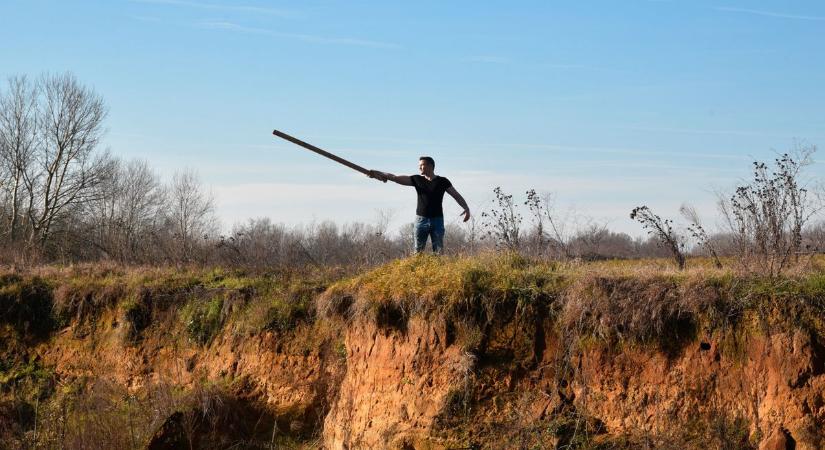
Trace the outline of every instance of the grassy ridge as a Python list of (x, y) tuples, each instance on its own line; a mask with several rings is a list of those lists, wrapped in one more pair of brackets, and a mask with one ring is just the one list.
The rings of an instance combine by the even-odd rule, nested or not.
[(482, 323), (500, 319), (496, 316), (539, 306), (555, 317), (561, 329), (587, 333), (604, 340), (624, 339), (653, 340), (669, 330), (670, 321), (687, 319), (706, 328), (729, 326), (754, 313), (767, 325), (797, 326), (825, 337), (825, 272), (817, 270), (780, 278), (741, 277), (730, 271), (696, 265), (691, 271), (674, 271), (663, 261), (628, 261), (579, 264), (529, 260), (517, 254), (489, 254), (472, 257), (441, 257), (426, 255), (397, 260), (353, 277), (336, 268), (303, 272), (249, 272), (220, 269), (195, 269), (125, 268), (84, 266), (67, 269), (43, 268), (27, 273), (0, 273), (0, 323), (10, 326), (22, 339), (46, 338), (49, 334), (72, 324), (77, 328), (91, 326), (104, 308), (118, 308), (136, 340), (161, 312), (178, 314), (193, 341), (205, 346), (227, 326), (232, 333), (250, 334), (266, 330), (288, 331), (298, 324), (331, 318), (384, 320), (388, 317), (401, 324), (414, 315), (429, 317), (437, 314), (450, 320), (471, 317)]
[(579, 264), (529, 260), (517, 254), (489, 254), (472, 257), (441, 257), (426, 255), (397, 260), (353, 277), (335, 269), (294, 272), (251, 273), (237, 270), (213, 269), (108, 268), (84, 266), (67, 269), (43, 268), (27, 273), (0, 273), (0, 320), (24, 339), (46, 338), (49, 334), (72, 324), (76, 327), (91, 326), (104, 308), (117, 308), (132, 330), (131, 337), (136, 340), (161, 312), (178, 314), (193, 341), (205, 346), (227, 326), (232, 333), (250, 334), (266, 330), (288, 331), (298, 324), (331, 318), (384, 320), (388, 316), (401, 325), (412, 315), (427, 317), (439, 315), (451, 320), (472, 317), (483, 324), (538, 305), (552, 314), (561, 329), (587, 333), (604, 340), (624, 339), (653, 340), (669, 331), (671, 322), (687, 319), (706, 328), (729, 326), (755, 313), (766, 325), (796, 326), (825, 337), (825, 272), (817, 270), (780, 278), (741, 277), (730, 271), (700, 266), (688, 271), (671, 270), (664, 261), (628, 261)]
[[(762, 330), (770, 328), (799, 328), (825, 338), (825, 273), (817, 269), (779, 278), (747, 277), (701, 264), (688, 271), (675, 271), (662, 261), (615, 261), (584, 264), (532, 261), (515, 254), (489, 254), (472, 258), (423, 256), (394, 261), (367, 273), (333, 283), (317, 300), (320, 316), (339, 315), (350, 320), (361, 318), (381, 320), (389, 313), (400, 323), (414, 315), (429, 317), (435, 314), (453, 320), (475, 316), (481, 325), (496, 320), (499, 314), (536, 312), (530, 307), (540, 307), (552, 315), (561, 331), (594, 337), (603, 342), (652, 342), (685, 338), (684, 334), (694, 335), (699, 327), (709, 332), (757, 320)], [(661, 342), (663, 349), (671, 346), (670, 342)]]
[[(324, 339), (346, 360), (340, 337), (342, 323), (365, 320), (402, 332), (411, 317), (445, 320), (455, 343), (481, 360), (505, 346), (516, 361), (495, 360), (498, 372), (531, 365), (529, 359), (535, 357), (529, 334), (533, 323), (550, 323), (571, 351), (591, 346), (641, 346), (675, 357), (690, 343), (705, 335), (727, 336), (719, 349), (730, 357), (740, 357), (742, 344), (753, 334), (802, 330), (820, 343), (825, 341), (825, 273), (817, 268), (780, 278), (747, 277), (699, 263), (687, 271), (674, 271), (666, 261), (611, 261), (581, 264), (530, 260), (517, 254), (490, 254), (471, 257), (419, 256), (397, 260), (363, 273), (349, 274), (337, 268), (299, 272), (250, 272), (221, 269), (183, 269), (103, 267), (43, 268), (24, 273), (0, 272), (0, 416), (24, 418), (10, 424), (0, 420), (0, 435), (23, 436), (32, 429), (37, 404), (72, 405), (78, 395), (62, 393), (67, 387), (81, 393), (95, 383), (86, 379), (67, 384), (39, 360), (33, 349), (68, 330), (80, 338), (96, 331), (105, 312), (127, 326), (122, 345), (139, 345), (148, 335), (169, 326), (191, 346), (209, 347), (218, 336), (244, 337), (273, 332), (302, 352), (314, 351)], [(163, 398), (180, 398), (161, 409), (170, 412), (191, 402), (181, 393)], [(507, 334), (507, 343), (496, 342), (495, 332), (507, 326), (525, 335)], [(146, 418), (142, 437), (150, 433), (159, 418)], [(111, 430), (123, 426), (122, 418), (112, 417)], [(120, 405), (117, 394), (100, 402)], [(90, 419), (96, 417), (97, 405), (87, 405)]]

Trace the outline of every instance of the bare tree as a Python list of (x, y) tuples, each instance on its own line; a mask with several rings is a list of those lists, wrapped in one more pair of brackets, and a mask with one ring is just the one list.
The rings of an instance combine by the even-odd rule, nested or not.
[(158, 177), (153, 171), (146, 160), (131, 160), (123, 167), (121, 175), (121, 188), (122, 196), (118, 204), (119, 220), (125, 252), (133, 259), (139, 254), (144, 252), (145, 243), (149, 241), (150, 236), (158, 231), (162, 224), (162, 218), (165, 212), (167, 194)]
[(39, 90), (42, 94), (42, 101), (38, 109), (38, 129), (41, 143), (36, 148), (33, 167), (24, 177), (29, 197), (27, 214), (30, 224), (30, 243), (42, 246), (48, 241), (53, 224), (68, 207), (88, 201), (94, 192), (93, 188), (108, 176), (111, 165), (108, 153), (95, 152), (103, 131), (102, 124), (107, 112), (101, 97), (90, 89), (81, 85), (72, 74), (68, 74), (43, 76), (39, 83)]
[(671, 253), (679, 269), (683, 270), (685, 266), (685, 257), (683, 249), (684, 243), (684, 239), (675, 232), (672, 227), (672, 221), (668, 219), (663, 219), (659, 216), (655, 214), (646, 206), (640, 206), (633, 209), (629, 217), (641, 223), (648, 233), (657, 238), (660, 244), (667, 248)]
[(577, 231), (575, 235), (568, 243), (570, 253), (587, 260), (603, 259), (607, 256), (602, 251), (602, 246), (606, 239), (610, 237), (610, 233), (605, 222), (601, 222), (588, 218), (585, 225)]
[(7, 231), (9, 241), (15, 241), (18, 236), (25, 193), (24, 177), (31, 166), (37, 142), (37, 88), (23, 76), (9, 78), (7, 86), (8, 90), (4, 95), (0, 95), (0, 173), (3, 177), (0, 181), (0, 188), (7, 197)]
[(86, 246), (92, 246), (106, 258), (115, 257), (119, 246), (117, 242), (119, 217), (117, 206), (118, 201), (122, 196), (121, 176), (122, 168), (122, 162), (118, 159), (112, 159), (111, 176), (94, 186), (95, 192), (90, 201), (85, 202), (80, 206), (83, 218), (83, 234)]
[(205, 192), (197, 173), (190, 169), (182, 172), (178, 172), (174, 174), (169, 194), (171, 203), (169, 215), (174, 231), (174, 235), (179, 241), (177, 246), (178, 256), (182, 261), (190, 261), (198, 239), (213, 231), (215, 224), (213, 216), (214, 210), (214, 201), (212, 195)]
[(112, 175), (97, 186), (95, 198), (84, 205), (85, 215), (92, 224), (90, 234), (95, 235), (93, 244), (107, 255), (115, 258), (122, 262), (142, 261), (147, 252), (147, 247), (152, 235), (156, 234), (162, 229), (165, 206), (165, 191), (158, 178), (145, 160), (132, 160), (125, 163), (119, 160), (113, 160)]

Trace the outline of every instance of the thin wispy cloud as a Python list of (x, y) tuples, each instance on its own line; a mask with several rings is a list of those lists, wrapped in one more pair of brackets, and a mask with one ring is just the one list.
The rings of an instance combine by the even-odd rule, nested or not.
[(135, 20), (146, 22), (157, 23), (161, 23), (162, 19), (152, 16), (132, 15), (131, 18)]
[(260, 6), (231, 4), (211, 3), (186, 0), (130, 0), (131, 2), (136, 3), (152, 4), (185, 7), (207, 10), (264, 14), (286, 17), (294, 16), (296, 12), (285, 10)]
[(291, 39), (307, 42), (320, 44), (341, 45), (355, 46), (376, 48), (393, 49), (400, 48), (400, 45), (389, 43), (358, 38), (344, 37), (330, 37), (306, 34), (277, 32), (268, 29), (244, 26), (233, 22), (223, 21), (203, 21), (196, 24), (200, 28), (226, 31), (250, 34), (264, 35), (278, 38)]
[(550, 63), (548, 64), (543, 64), (544, 67), (555, 69), (561, 69), (565, 70), (574, 69), (587, 69), (591, 67), (579, 64), (566, 64)]
[(497, 56), (485, 55), (479, 55), (477, 56), (472, 56), (462, 59), (463, 62), (481, 63), (494, 64), (505, 64), (511, 61), (507, 58)]
[(729, 7), (714, 7), (715, 10), (720, 11), (746, 14), (777, 18), (801, 20), (814, 21), (825, 21), (825, 16), (808, 15), (771, 11), (751, 9), (747, 8)]
[(637, 131), (646, 131), (685, 134), (712, 135), (724, 135), (750, 137), (792, 137), (785, 133), (741, 130), (717, 129), (700, 129), (684, 128), (662, 127), (632, 126), (619, 128)]
[(600, 72), (614, 74), (639, 74), (637, 70), (629, 68), (599, 66), (586, 64), (568, 63), (540, 63), (536, 65), (541, 68), (566, 71), (587, 71), (596, 73)]
[(410, 139), (401, 137), (379, 136), (353, 136), (331, 135), (316, 135), (318, 134), (306, 136), (310, 139), (341, 141), (377, 142), (386, 142), (398, 144), (419, 145), (438, 145), (439, 143), (432, 140)]
[[(513, 143), (503, 144), (477, 143), (472, 146), (479, 147), (506, 148), (513, 151), (526, 150), (531, 150), (546, 151), (581, 154), (582, 153), (592, 153), (607, 154), (623, 156), (685, 156), (686, 152), (679, 152), (667, 150), (650, 150), (630, 148), (612, 147), (577, 146), (548, 144)], [(743, 158), (742, 156), (717, 153), (706, 153), (699, 152), (690, 154), (699, 155), (703, 158), (718, 159), (730, 159), (739, 160)]]

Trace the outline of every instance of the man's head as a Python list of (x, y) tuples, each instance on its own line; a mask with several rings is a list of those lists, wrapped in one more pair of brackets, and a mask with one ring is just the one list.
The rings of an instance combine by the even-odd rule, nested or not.
[(430, 176), (434, 174), (435, 163), (433, 158), (428, 156), (421, 156), (419, 159), (419, 170), (422, 175), (426, 175)]

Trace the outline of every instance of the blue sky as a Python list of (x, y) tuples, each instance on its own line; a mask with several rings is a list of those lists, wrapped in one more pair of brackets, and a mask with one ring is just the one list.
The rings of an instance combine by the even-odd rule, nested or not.
[[(285, 2), (206, 0), (63, 1), (3, 0), (0, 4), (0, 77), (70, 71), (103, 96), (109, 107), (105, 145), (121, 157), (147, 159), (164, 177), (183, 167), (195, 168), (214, 192), (224, 226), (262, 215), (289, 224), (324, 220), (372, 222), (378, 209), (394, 212), (394, 227), (410, 220), (414, 210), (414, 192), (398, 185), (383, 185), (271, 136), (272, 128), (280, 129), (367, 167), (398, 173), (416, 173), (418, 155), (428, 154), (437, 160), (436, 172), (450, 178), (478, 214), (490, 203), (495, 185), (521, 196), (528, 187), (556, 194), (559, 206), (608, 224), (614, 229), (640, 235), (642, 230), (627, 217), (634, 205), (647, 204), (663, 215), (675, 216), (682, 202), (694, 203), (712, 224), (716, 189), (727, 189), (748, 175), (750, 159), (770, 159), (798, 139), (821, 146), (825, 139), (825, 3), (813, 1), (624, 1), (448, 2)], [(461, 208), (445, 198), (447, 221), (454, 223)], [(821, 178), (825, 166), (816, 163), (808, 174)]]

